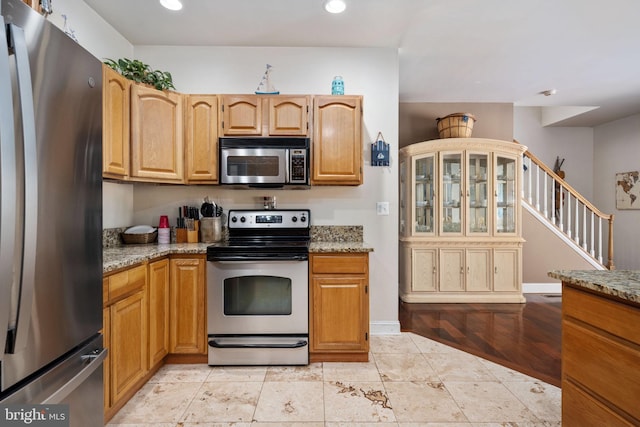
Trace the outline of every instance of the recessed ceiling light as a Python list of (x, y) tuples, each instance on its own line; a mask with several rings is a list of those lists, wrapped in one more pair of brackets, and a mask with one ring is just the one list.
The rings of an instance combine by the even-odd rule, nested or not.
[(324, 4), (325, 11), (336, 14), (341, 13), (346, 9), (346, 3), (342, 0), (326, 0)]
[(164, 7), (170, 10), (175, 11), (181, 10), (183, 6), (180, 0), (160, 0), (160, 4)]

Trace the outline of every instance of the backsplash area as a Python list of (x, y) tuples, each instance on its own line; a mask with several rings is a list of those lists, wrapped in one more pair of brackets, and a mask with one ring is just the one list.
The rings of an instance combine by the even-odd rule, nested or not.
[(110, 248), (120, 246), (124, 245), (123, 244), (120, 237), (120, 234), (125, 231), (128, 227), (121, 227), (118, 228), (103, 229), (102, 242), (103, 240), (103, 248)]
[[(310, 231), (311, 233), (311, 241), (316, 242), (363, 242), (363, 226), (312, 226)], [(124, 245), (123, 244), (119, 235), (129, 227), (121, 227), (117, 228), (103, 229), (103, 248), (110, 248)], [(175, 232), (172, 226), (171, 241), (175, 243)]]

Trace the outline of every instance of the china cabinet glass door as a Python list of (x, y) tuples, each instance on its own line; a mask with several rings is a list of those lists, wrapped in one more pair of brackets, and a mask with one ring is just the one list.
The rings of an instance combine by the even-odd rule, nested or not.
[(414, 214), (414, 233), (433, 233), (434, 229), (434, 216), (435, 194), (434, 190), (435, 168), (435, 159), (434, 155), (415, 158), (414, 163), (414, 173), (415, 185), (414, 192), (415, 199)]
[(440, 211), (442, 216), (441, 221), (442, 226), (441, 233), (445, 234), (450, 233), (461, 233), (462, 229), (462, 207), (461, 203), (462, 195), (461, 181), (462, 169), (462, 153), (444, 153), (441, 157), (441, 161), (442, 191), (440, 200), (442, 205)]
[(496, 198), (496, 233), (516, 233), (516, 209), (515, 211), (517, 193), (516, 184), (516, 160), (512, 158), (496, 156), (496, 164), (495, 168), (496, 186), (495, 194)]
[(466, 175), (468, 184), (467, 191), (467, 198), (469, 218), (467, 222), (469, 234), (478, 233), (487, 233), (489, 229), (489, 216), (488, 199), (489, 189), (488, 184), (490, 177), (488, 166), (489, 164), (489, 154), (471, 153), (468, 156), (467, 171)]

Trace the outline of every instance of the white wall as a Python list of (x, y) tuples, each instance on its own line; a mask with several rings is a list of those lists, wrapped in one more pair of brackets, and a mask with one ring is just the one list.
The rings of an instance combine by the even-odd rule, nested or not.
[(565, 160), (562, 169), (566, 174), (565, 180), (574, 188), (589, 200), (593, 200), (593, 182), (592, 175), (594, 163), (594, 145), (593, 128), (585, 127), (542, 127), (540, 119), (541, 111), (540, 107), (514, 107), (514, 138), (522, 144), (528, 146), (528, 150), (550, 167), (554, 167), (557, 156)]
[(130, 57), (133, 53), (133, 46), (91, 8), (82, 0), (54, 0), (52, 3), (53, 9), (53, 13), (48, 19), (57, 26), (64, 30), (64, 20), (62, 15), (67, 15), (67, 26), (74, 31), (79, 43), (86, 49), (99, 59), (111, 58)]
[(595, 148), (594, 153), (597, 160), (593, 169), (594, 190), (596, 206), (605, 212), (614, 214), (614, 263), (617, 269), (627, 269), (640, 270), (640, 210), (617, 210), (615, 203), (615, 174), (621, 172), (640, 171), (640, 115), (635, 115), (596, 127), (594, 131)]
[[(272, 82), (282, 94), (329, 94), (333, 77), (340, 74), (345, 82), (345, 93), (363, 95), (364, 185), (353, 187), (314, 187), (309, 190), (232, 190), (214, 186), (176, 186), (134, 185), (134, 224), (157, 224), (160, 215), (167, 214), (174, 224), (180, 206), (186, 203), (199, 205), (207, 194), (226, 209), (233, 208), (258, 207), (257, 199), (264, 195), (276, 195), (279, 208), (310, 208), (312, 225), (364, 225), (364, 240), (375, 248), (370, 257), (370, 288), (372, 333), (388, 331), (398, 333), (398, 199), (397, 195), (398, 181), (397, 161), (398, 139), (398, 58), (396, 49), (268, 48), (179, 47), (135, 46), (135, 56), (155, 69), (171, 71), (177, 91), (184, 93), (254, 93), (268, 62), (273, 66)], [(391, 145), (391, 167), (370, 167), (370, 144), (380, 130)], [(375, 209), (377, 201), (390, 201), (390, 216), (378, 216)]]

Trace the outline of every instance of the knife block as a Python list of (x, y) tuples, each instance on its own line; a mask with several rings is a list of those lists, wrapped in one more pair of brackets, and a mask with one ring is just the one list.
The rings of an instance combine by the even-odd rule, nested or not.
[(196, 220), (194, 222), (194, 230), (187, 230), (187, 242), (190, 243), (198, 243), (199, 227), (199, 225), (200, 221)]
[(176, 243), (186, 243), (187, 241), (187, 229), (185, 228), (176, 228)]

